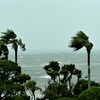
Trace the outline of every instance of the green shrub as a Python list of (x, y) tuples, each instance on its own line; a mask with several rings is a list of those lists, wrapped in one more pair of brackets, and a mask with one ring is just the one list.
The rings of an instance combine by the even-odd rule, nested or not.
[(79, 100), (100, 100), (100, 87), (91, 87), (81, 93), (79, 96)]
[[(73, 90), (74, 94), (74, 95), (78, 95), (82, 92), (88, 88), (88, 81), (84, 79), (82, 79), (78, 81), (75, 85)], [(96, 87), (100, 86), (99, 83), (94, 82), (96, 81), (91, 81), (91, 86), (96, 86)]]

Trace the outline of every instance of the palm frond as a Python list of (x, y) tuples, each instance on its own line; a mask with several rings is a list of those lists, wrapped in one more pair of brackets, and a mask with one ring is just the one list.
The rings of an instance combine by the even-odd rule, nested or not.
[(1, 35), (1, 39), (4, 43), (9, 44), (9, 40), (11, 39), (15, 39), (17, 37), (13, 30), (11, 30), (7, 29), (6, 32), (1, 32), (2, 36)]
[(76, 36), (82, 39), (87, 40), (88, 40), (89, 37), (84, 33), (85, 32), (80, 31), (78, 32), (77, 32)]
[(82, 40), (80, 38), (76, 37), (72, 37), (71, 43), (70, 43), (69, 47), (74, 48), (75, 52), (76, 51), (82, 48), (83, 47)]
[(25, 45), (25, 43), (24, 45), (21, 39), (18, 39), (18, 44), (24, 52), (26, 50)]
[(90, 49), (92, 49), (93, 45), (90, 45), (90, 43), (88, 39), (90, 38), (84, 33), (85, 32), (80, 31), (78, 32), (77, 32), (76, 36), (72, 37), (71, 43), (70, 43), (69, 47), (74, 48), (75, 52), (76, 51), (80, 49), (84, 46), (88, 49), (92, 48)]

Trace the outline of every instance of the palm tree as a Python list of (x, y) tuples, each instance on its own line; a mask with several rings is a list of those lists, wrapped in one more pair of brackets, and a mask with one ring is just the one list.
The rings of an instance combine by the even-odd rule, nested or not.
[(17, 35), (15, 34), (13, 30), (6, 29), (8, 30), (5, 32), (0, 33), (2, 34), (1, 39), (2, 42), (7, 45), (8, 44), (12, 44), (12, 48), (14, 49), (15, 53), (15, 62), (17, 63), (18, 47), (19, 45), (23, 51), (27, 50), (25, 48), (25, 44), (23, 44), (21, 39), (17, 39)]
[(71, 43), (70, 43), (69, 47), (74, 48), (75, 52), (76, 51), (82, 48), (83, 47), (85, 47), (87, 52), (87, 56), (88, 68), (88, 87), (90, 87), (90, 56), (91, 50), (93, 46), (93, 45), (90, 41), (89, 43), (89, 38), (86, 34), (81, 31), (80, 31), (75, 35), (77, 36), (72, 37)]
[(14, 48), (15, 54), (15, 61), (17, 64), (17, 60), (18, 50), (18, 46), (20, 46), (22, 50), (23, 51), (27, 50), (25, 48), (25, 44), (23, 44), (21, 39), (18, 39), (14, 38), (16, 39), (11, 39), (10, 42), (12, 45), (13, 50)]

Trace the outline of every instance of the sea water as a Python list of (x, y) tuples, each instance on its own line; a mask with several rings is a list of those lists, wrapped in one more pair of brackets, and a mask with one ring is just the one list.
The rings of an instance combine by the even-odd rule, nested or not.
[[(84, 79), (87, 75), (87, 53), (83, 52), (85, 53), (71, 52), (73, 53), (65, 52), (53, 52), (51, 53), (34, 53), (26, 54), (26, 53), (18, 55), (18, 63), (22, 68), (22, 73), (26, 73), (26, 74), (30, 75), (32, 80), (36, 81), (37, 85), (38, 86), (43, 89), (47, 86), (48, 82), (50, 79), (50, 77), (48, 76), (43, 68), (44, 66), (49, 64), (49, 62), (53, 60), (54, 61), (58, 61), (60, 66), (63, 66), (65, 64), (75, 64), (75, 66), (76, 68), (81, 70), (82, 72), (82, 76)], [(93, 80), (99, 82), (100, 82), (100, 53), (96, 52), (92, 52), (94, 53), (91, 53), (91, 80)], [(15, 56), (11, 56), (12, 61), (14, 57)]]

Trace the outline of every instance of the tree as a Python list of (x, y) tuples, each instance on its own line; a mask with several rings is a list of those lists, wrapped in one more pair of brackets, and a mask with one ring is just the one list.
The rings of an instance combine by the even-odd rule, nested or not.
[(15, 34), (13, 30), (6, 29), (8, 30), (5, 32), (0, 33), (2, 34), (1, 39), (2, 42), (7, 45), (8, 44), (12, 44), (12, 48), (14, 49), (15, 53), (15, 61), (17, 64), (17, 57), (18, 51), (18, 47), (19, 45), (24, 52), (26, 50), (25, 45), (26, 44), (23, 44), (21, 39), (17, 39), (17, 35)]
[[(50, 79), (54, 81), (52, 83), (51, 81), (45, 89), (43, 93), (44, 95), (44, 99), (43, 98), (39, 100), (46, 100), (46, 99), (51, 100), (58, 100), (59, 98), (68, 97), (69, 97), (70, 100), (72, 99), (73, 100), (72, 96), (73, 97), (74, 96), (73, 92), (74, 94), (73, 90), (74, 84), (72, 84), (72, 81), (71, 81), (73, 77), (73, 75), (77, 76), (78, 80), (77, 78), (77, 82), (81, 77), (81, 70), (76, 69), (74, 64), (65, 64), (61, 67), (60, 67), (58, 62), (53, 61), (49, 62), (49, 64), (44, 67), (44, 68), (49, 76), (52, 78)], [(57, 79), (58, 75), (60, 77), (60, 81), (57, 81), (58, 77)], [(67, 100), (67, 99), (68, 98), (64, 99)]]
[(91, 84), (90, 83), (90, 56), (91, 50), (93, 46), (93, 45), (90, 41), (89, 43), (89, 38), (86, 34), (81, 31), (80, 31), (75, 35), (77, 36), (72, 37), (71, 43), (70, 43), (69, 47), (76, 49), (74, 50), (76, 51), (82, 48), (83, 47), (85, 47), (87, 51), (87, 55), (88, 69), (88, 86), (89, 88)]
[[(29, 100), (25, 90), (25, 85), (22, 83), (26, 83), (26, 81), (30, 79), (30, 76), (25, 74), (21, 74), (21, 67), (17, 65), (19, 64), (16, 63), (11, 61), (5, 60), (0, 60), (0, 100), (14, 100), (13, 97), (19, 95), (17, 96), (21, 96), (21, 98), (24, 98), (21, 100)], [(23, 99), (25, 98), (27, 98), (27, 99)]]
[(100, 100), (100, 87), (92, 87), (91, 85), (91, 87), (84, 91), (79, 95), (79, 100)]
[(60, 81), (63, 83), (67, 83), (67, 80), (69, 73), (66, 67), (68, 65), (63, 65), (60, 71), (60, 74), (63, 75), (63, 79)]
[(78, 82), (81, 77), (82, 77), (82, 73), (81, 70), (75, 68), (74, 72), (72, 73), (77, 76), (77, 80)]
[(37, 85), (36, 87), (36, 82), (32, 80), (29, 80), (26, 84), (25, 86), (27, 90), (29, 90), (30, 93), (32, 98), (30, 99), (33, 100), (33, 96), (34, 98), (34, 100), (35, 100), (35, 91), (38, 90), (42, 91), (41, 88), (40, 89)]
[[(78, 80), (76, 84), (74, 86), (73, 91), (74, 95), (78, 95), (82, 92), (88, 88), (88, 81), (84, 79), (80, 79), (82, 80)], [(93, 86), (100, 87), (100, 84), (95, 82), (96, 81), (91, 81), (91, 86)]]
[(78, 81), (81, 77), (81, 70), (76, 69), (74, 64), (66, 64), (64, 65), (63, 65), (61, 69), (60, 74), (63, 75), (63, 79), (60, 81), (63, 83), (67, 83), (68, 82), (70, 90), (71, 88), (72, 90), (72, 85), (71, 80), (73, 75), (76, 75), (78, 79)]
[(58, 100), (59, 98), (66, 97), (71, 97), (72, 95), (71, 91), (69, 90), (67, 84), (63, 83), (59, 83), (55, 82), (56, 83), (51, 83), (47, 86), (49, 87), (46, 87), (45, 91), (43, 92), (45, 100), (47, 99), (48, 100)]
[(15, 61), (17, 64), (17, 60), (18, 48), (18, 44), (24, 52), (26, 49), (25, 48), (25, 44), (23, 44), (21, 39), (19, 39), (15, 38), (15, 39), (10, 40), (10, 44), (11, 43), (13, 48), (15, 52)]
[(31, 79), (31, 77), (29, 75), (25, 74), (18, 74), (20, 75), (15, 75), (17, 76), (13, 78), (13, 81), (19, 83), (20, 85), (24, 85), (25, 82), (26, 84), (26, 81)]
[(57, 76), (59, 76), (59, 72), (60, 68), (59, 63), (55, 61), (50, 61), (52, 62), (48, 62), (50, 63), (43, 68), (47, 71), (46, 72), (51, 78), (55, 83)]
[(21, 67), (19, 66), (15, 63), (11, 61), (1, 60), (0, 61), (0, 78), (1, 82), (12, 78), (13, 77), (20, 74), (21, 72)]

